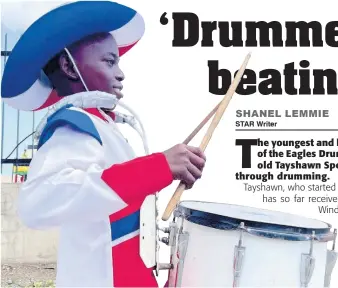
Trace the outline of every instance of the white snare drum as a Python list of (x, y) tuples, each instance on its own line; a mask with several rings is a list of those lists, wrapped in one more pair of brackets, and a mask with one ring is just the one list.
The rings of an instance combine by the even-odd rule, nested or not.
[(300, 287), (323, 288), (327, 270), (327, 242), (334, 241), (336, 234), (330, 231), (331, 226), (327, 223), (290, 214), (241, 206), (205, 202), (189, 201), (182, 201), (174, 212), (174, 220), (170, 234), (171, 242), (171, 260), (172, 267), (169, 271), (169, 287), (209, 287), (213, 286), (222, 287)]

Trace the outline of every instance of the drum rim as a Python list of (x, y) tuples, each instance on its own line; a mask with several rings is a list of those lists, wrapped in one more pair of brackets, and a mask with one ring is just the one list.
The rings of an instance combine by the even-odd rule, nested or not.
[[(221, 230), (230, 230), (229, 226), (233, 226), (232, 229), (235, 229), (240, 226), (241, 222), (244, 222), (245, 226), (251, 228), (256, 228), (264, 230), (268, 230), (272, 232), (281, 232), (286, 231), (289, 233), (301, 234), (306, 235), (311, 235), (313, 231), (318, 235), (329, 233), (332, 225), (326, 222), (319, 220), (302, 216), (295, 214), (278, 211), (267, 209), (263, 209), (255, 207), (242, 205), (219, 202), (204, 201), (190, 200), (185, 200), (178, 203), (177, 209), (178, 213), (185, 219), (190, 222), (200, 225), (218, 229)], [(218, 204), (224, 204), (238, 207), (247, 208), (259, 209), (263, 211), (276, 212), (309, 219), (318, 221), (328, 226), (325, 228), (307, 228), (303, 227), (272, 223), (265, 222), (263, 221), (259, 222), (250, 220), (242, 219), (216, 214), (182, 206), (185, 203), (195, 203)]]

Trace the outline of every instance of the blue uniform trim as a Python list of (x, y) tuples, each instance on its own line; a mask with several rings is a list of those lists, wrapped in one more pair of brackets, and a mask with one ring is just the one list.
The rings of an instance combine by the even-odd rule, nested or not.
[(52, 136), (57, 128), (67, 125), (69, 125), (76, 131), (81, 133), (85, 133), (93, 137), (102, 145), (102, 141), (100, 136), (94, 124), (88, 115), (84, 113), (78, 111), (66, 109), (73, 106), (70, 104), (65, 106), (53, 114), (47, 119), (47, 123), (44, 129), (41, 134), (38, 145), (37, 149), (41, 148), (41, 146), (47, 142)]
[(111, 235), (112, 241), (122, 237), (138, 230), (140, 226), (140, 212), (139, 210), (119, 220), (115, 221), (111, 223)]

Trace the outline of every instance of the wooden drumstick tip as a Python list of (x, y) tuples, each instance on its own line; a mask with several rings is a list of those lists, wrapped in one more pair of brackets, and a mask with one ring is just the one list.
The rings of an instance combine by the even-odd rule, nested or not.
[(251, 50), (247, 55), (245, 59), (244, 63), (247, 63), (251, 57), (252, 54)]
[(251, 51), (247, 54), (246, 58), (246, 62), (251, 58), (252, 52)]
[(172, 213), (175, 209), (180, 200), (181, 196), (183, 193), (186, 187), (184, 183), (181, 182), (178, 186), (175, 192), (169, 202), (162, 216), (162, 220), (165, 221), (167, 221), (170, 217)]

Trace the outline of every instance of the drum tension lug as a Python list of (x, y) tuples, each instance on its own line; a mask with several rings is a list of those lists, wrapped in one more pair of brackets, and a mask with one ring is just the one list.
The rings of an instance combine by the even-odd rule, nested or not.
[(179, 233), (178, 238), (178, 247), (177, 256), (178, 260), (177, 277), (176, 287), (181, 287), (182, 279), (183, 275), (184, 263), (187, 251), (189, 239), (189, 233), (187, 232), (183, 232), (183, 227), (181, 226), (178, 233)]
[(176, 218), (182, 218), (180, 217), (184, 218), (184, 216), (186, 216), (182, 211), (176, 210), (173, 212), (173, 222), (175, 222)]
[(315, 259), (313, 256), (313, 248), (315, 236), (315, 231), (313, 231), (311, 241), (309, 254), (302, 254), (301, 263), (301, 287), (308, 287), (308, 285), (310, 281), (311, 280), (315, 265)]
[(245, 231), (244, 222), (241, 222), (239, 229), (240, 229), (240, 238), (237, 246), (235, 246), (234, 257), (234, 264), (233, 266), (234, 272), (233, 287), (238, 287), (239, 283), (240, 276), (243, 265), (243, 260), (245, 253), (245, 248), (242, 244), (243, 232), (244, 229)]
[(337, 229), (334, 229), (334, 238), (332, 246), (332, 251), (335, 251), (335, 247), (337, 235)]

